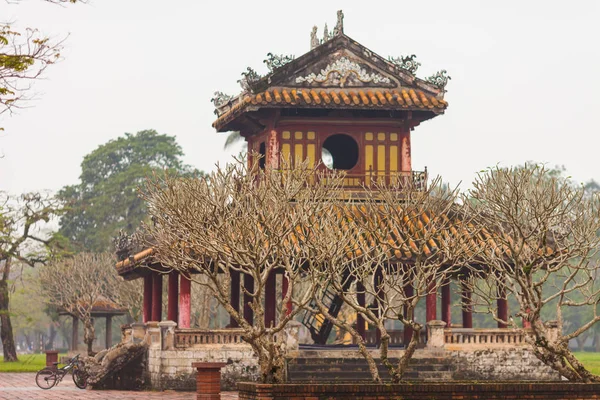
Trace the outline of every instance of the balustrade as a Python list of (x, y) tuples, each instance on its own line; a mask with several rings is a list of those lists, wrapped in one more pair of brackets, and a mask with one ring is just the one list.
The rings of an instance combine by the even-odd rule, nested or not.
[(196, 347), (204, 345), (223, 344), (240, 344), (245, 343), (242, 338), (244, 332), (243, 329), (215, 329), (211, 330), (201, 329), (175, 329), (175, 348), (183, 348)]
[(451, 329), (446, 329), (444, 333), (445, 344), (450, 345), (454, 344), (461, 345), (465, 344), (490, 347), (503, 346), (516, 346), (527, 345), (526, 341), (527, 331), (519, 329), (478, 329), (455, 328)]

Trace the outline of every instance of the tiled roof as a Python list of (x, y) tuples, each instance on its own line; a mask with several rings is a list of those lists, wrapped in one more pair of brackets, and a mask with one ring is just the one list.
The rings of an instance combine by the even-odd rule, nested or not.
[[(465, 224), (459, 216), (451, 217), (445, 214), (440, 217), (433, 216), (430, 212), (416, 209), (411, 212), (405, 212), (399, 209), (397, 213), (392, 213), (370, 208), (363, 205), (352, 205), (348, 207), (338, 208), (336, 212), (339, 218), (339, 229), (344, 230), (349, 229), (349, 222), (360, 219), (373, 228), (377, 227), (377, 234), (383, 236), (375, 237), (373, 233), (363, 232), (356, 240), (352, 250), (357, 257), (364, 251), (377, 243), (381, 245), (389, 243), (389, 259), (393, 262), (410, 262), (419, 254), (424, 254), (428, 257), (434, 254), (450, 236), (456, 238), (464, 250), (476, 252), (488, 246), (497, 247), (487, 232), (476, 228), (473, 224)], [(128, 259), (120, 262), (116, 265), (118, 273), (122, 275), (128, 274), (139, 265), (148, 264), (155, 249), (149, 248)], [(299, 227), (290, 233), (290, 239), (294, 248), (298, 249), (304, 239), (304, 229)]]
[(418, 90), (410, 89), (391, 90), (387, 89), (333, 89), (327, 90), (319, 88), (294, 89), (288, 88), (276, 88), (252, 95), (248, 95), (239, 99), (237, 103), (224, 113), (212, 124), (218, 131), (243, 113), (248, 107), (291, 108), (299, 107), (304, 108), (376, 109), (391, 110), (413, 110), (430, 111), (437, 114), (444, 112), (448, 105), (446, 101), (442, 100)]

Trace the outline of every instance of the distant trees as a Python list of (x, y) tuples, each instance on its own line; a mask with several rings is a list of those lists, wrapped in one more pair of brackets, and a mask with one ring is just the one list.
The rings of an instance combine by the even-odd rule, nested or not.
[[(579, 337), (600, 321), (598, 306), (600, 299), (600, 266), (597, 255), (600, 248), (600, 198), (596, 195), (587, 195), (583, 188), (572, 185), (564, 178), (540, 165), (528, 165), (520, 168), (493, 168), (479, 174), (469, 194), (469, 201), (465, 203), (487, 232), (485, 249), (477, 255), (486, 269), (481, 272), (479, 282), (471, 287), (488, 306), (484, 308), (499, 322), (515, 327), (514, 321), (504, 321), (496, 314), (492, 305), (499, 297), (513, 296), (517, 300), (518, 308), (515, 314), (531, 325), (532, 333), (530, 343), (537, 357), (569, 380), (583, 382), (600, 381), (600, 377), (593, 375), (578, 361), (568, 347), (569, 340)], [(579, 322), (566, 327), (565, 315), (571, 310), (578, 314)], [(543, 314), (555, 320), (558, 330), (552, 330), (542, 318)]]
[(9, 280), (15, 264), (31, 266), (47, 262), (51, 256), (50, 250), (60, 248), (60, 243), (57, 238), (45, 234), (40, 230), (42, 225), (60, 214), (62, 210), (59, 202), (52, 197), (38, 193), (29, 193), (15, 198), (2, 193), (0, 201), (0, 336), (3, 348), (5, 361), (17, 361), (17, 357), (14, 339), (9, 306)]
[(127, 133), (123, 136), (102, 145), (84, 157), (79, 184), (64, 187), (58, 194), (58, 198), (66, 203), (67, 211), (61, 218), (59, 232), (74, 243), (79, 250), (99, 252), (112, 250), (112, 239), (121, 230), (132, 233), (146, 217), (146, 207), (143, 200), (138, 197), (138, 187), (144, 184), (145, 179), (155, 173), (163, 173), (165, 170), (172, 174), (201, 174), (182, 162), (183, 152), (174, 137), (158, 133), (154, 130), (146, 130), (131, 134)]

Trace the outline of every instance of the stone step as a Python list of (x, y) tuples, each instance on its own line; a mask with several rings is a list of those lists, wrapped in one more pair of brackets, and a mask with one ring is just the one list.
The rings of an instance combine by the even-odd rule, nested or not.
[[(371, 376), (367, 362), (362, 358), (310, 358), (301, 357), (288, 360), (288, 380), (292, 382), (310, 381), (315, 382), (344, 382), (371, 381)], [(412, 358), (402, 379), (413, 381), (436, 381), (452, 379), (452, 367), (450, 359), (441, 357)], [(389, 379), (389, 374), (386, 368), (378, 362), (378, 371), (383, 380)], [(398, 359), (389, 359), (393, 364), (397, 363)]]

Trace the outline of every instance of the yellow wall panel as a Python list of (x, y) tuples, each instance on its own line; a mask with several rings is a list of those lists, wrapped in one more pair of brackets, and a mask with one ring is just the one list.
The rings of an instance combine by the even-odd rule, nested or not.
[(309, 167), (312, 168), (314, 167), (315, 163), (315, 145), (313, 144), (308, 144), (307, 147), (307, 157), (309, 161)]
[(291, 138), (291, 134), (290, 131), (283, 131), (282, 134), (282, 138), (285, 139), (289, 139)]
[(365, 135), (365, 139), (369, 141), (373, 140), (373, 133), (371, 132), (367, 132)]
[(308, 132), (307, 134), (307, 138), (310, 140), (314, 140), (316, 135), (315, 136), (315, 132)]
[(300, 140), (303, 138), (303, 132), (296, 131), (294, 137), (295, 135), (295, 139)]
[(304, 162), (303, 151), (303, 145), (301, 144), (296, 144), (294, 148), (294, 161), (296, 165), (299, 165), (303, 160)]
[(386, 159), (386, 146), (382, 145), (378, 145), (377, 148), (377, 167), (376, 169), (381, 172), (386, 171), (386, 167), (385, 163)]
[(365, 170), (366, 174), (365, 179), (365, 184), (368, 185), (372, 182), (370, 182), (369, 170), (374, 169), (373, 160), (373, 154), (374, 150), (373, 145), (366, 145), (365, 148)]
[(390, 172), (393, 172), (398, 171), (398, 146), (390, 146), (389, 152), (390, 152), (389, 156), (390, 162)]
[(398, 139), (398, 134), (396, 133), (390, 133), (390, 140), (393, 141), (397, 141)]
[(377, 137), (379, 141), (384, 141), (385, 139), (386, 134), (383, 132), (379, 132), (381, 133), (378, 133)]
[(285, 144), (282, 144), (282, 158), (284, 161), (285, 164), (286, 162), (289, 166), (289, 164), (291, 161), (291, 145), (287, 143), (283, 143)]

